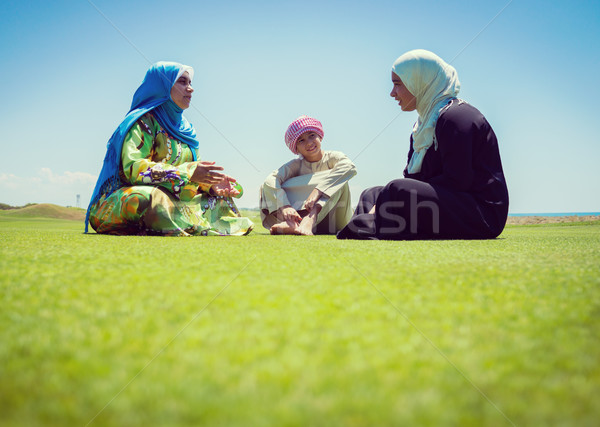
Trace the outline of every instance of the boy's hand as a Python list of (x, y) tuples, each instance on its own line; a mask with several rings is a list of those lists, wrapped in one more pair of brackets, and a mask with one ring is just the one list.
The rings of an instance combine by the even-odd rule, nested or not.
[(290, 206), (284, 206), (278, 210), (278, 217), (282, 220), (287, 222), (289, 226), (293, 227), (298, 224), (302, 221), (301, 217), (295, 209)]
[(324, 193), (315, 188), (310, 194), (304, 203), (303, 208), (309, 211), (310, 212), (314, 206), (316, 202), (320, 199), (323, 194)]

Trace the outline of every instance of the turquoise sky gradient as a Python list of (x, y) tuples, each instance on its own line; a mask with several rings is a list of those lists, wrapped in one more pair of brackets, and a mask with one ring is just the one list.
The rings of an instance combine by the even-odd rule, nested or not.
[(3, 1), (0, 52), (4, 65), (0, 70), (3, 99), (0, 108), (4, 165), (0, 172), (0, 202), (17, 205), (35, 201), (74, 206), (79, 193), (82, 207), (87, 206), (105, 151), (106, 142), (128, 110), (134, 93), (151, 62), (170, 59), (195, 67), (193, 102), (185, 115), (197, 128), (202, 159), (216, 161), (246, 189), (240, 207), (257, 207), (259, 185), (271, 171), (293, 157), (282, 138), (288, 124), (302, 113), (321, 119), (325, 129), (324, 148), (344, 151), (357, 165), (358, 175), (350, 182), (354, 203), (363, 189), (400, 177), (406, 162), (410, 132), (417, 113), (403, 113), (389, 96), (391, 63), (406, 50), (423, 47), (436, 53), (457, 68), (462, 87), (460, 96), (485, 114), (497, 134), (510, 193), (512, 212), (600, 211), (600, 138), (597, 131), (597, 101), (600, 97), (600, 1), (503, 1), (371, 1), (293, 1), (178, 1), (52, 1)]

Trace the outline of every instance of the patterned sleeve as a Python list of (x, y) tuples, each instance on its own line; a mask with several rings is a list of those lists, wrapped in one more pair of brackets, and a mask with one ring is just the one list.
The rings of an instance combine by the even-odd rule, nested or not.
[(198, 190), (198, 184), (191, 181), (191, 177), (195, 170), (197, 162), (184, 162), (177, 166), (163, 162), (157, 162), (152, 160), (154, 152), (154, 130), (151, 121), (144, 116), (131, 127), (124, 140), (121, 156), (123, 179), (133, 185), (149, 185), (161, 187), (182, 200), (188, 200), (195, 196)]

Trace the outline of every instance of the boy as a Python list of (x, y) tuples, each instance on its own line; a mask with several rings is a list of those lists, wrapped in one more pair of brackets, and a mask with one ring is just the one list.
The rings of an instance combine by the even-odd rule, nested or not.
[(355, 165), (343, 153), (336, 151), (322, 151), (321, 144), (324, 134), (321, 122), (308, 116), (301, 116), (288, 126), (285, 136), (286, 146), (299, 157), (283, 165), (268, 176), (261, 188), (260, 206), (262, 223), (273, 234), (295, 234), (302, 235), (325, 234), (334, 234), (347, 224), (352, 215), (348, 182), (356, 173)]

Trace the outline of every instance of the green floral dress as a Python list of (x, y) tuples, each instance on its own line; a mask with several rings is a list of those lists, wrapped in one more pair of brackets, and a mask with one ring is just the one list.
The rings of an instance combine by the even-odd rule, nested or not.
[(213, 196), (209, 194), (210, 186), (200, 185), (190, 180), (198, 163), (194, 159), (190, 147), (168, 135), (151, 113), (147, 113), (134, 124), (125, 137), (122, 149), (120, 175), (121, 181), (131, 185), (122, 187), (109, 194), (103, 194), (97, 202), (91, 206), (89, 221), (96, 232), (104, 234), (131, 235), (162, 235), (177, 236), (200, 235), (244, 235), (251, 231), (253, 224), (249, 218), (241, 217), (231, 197)]

